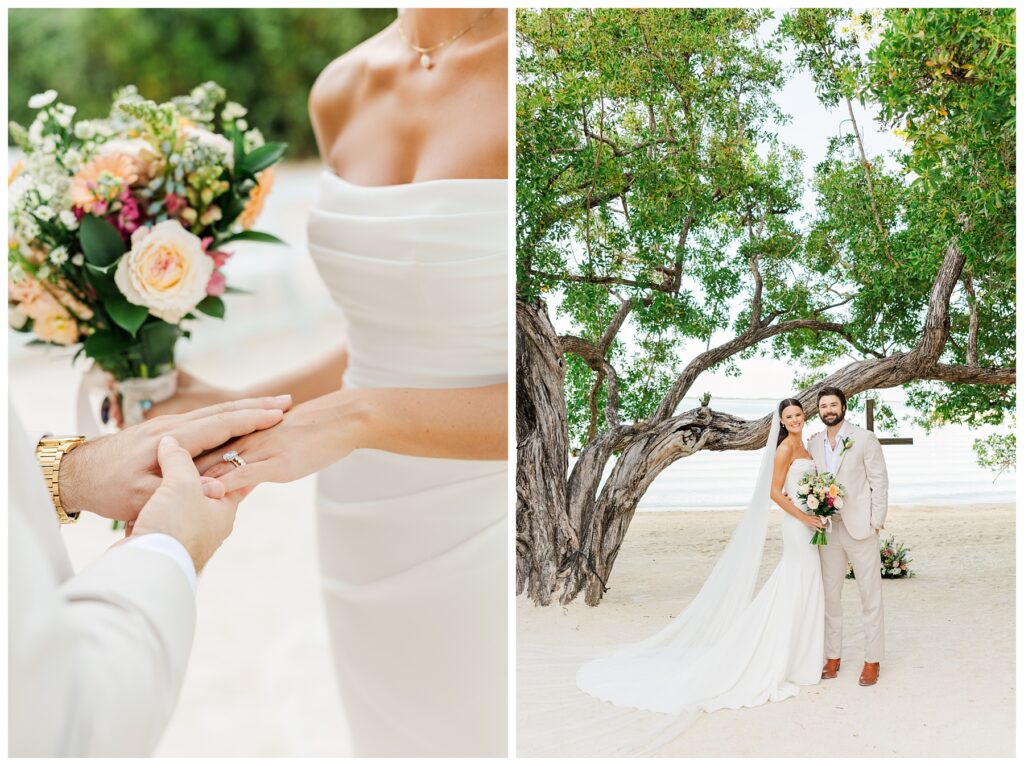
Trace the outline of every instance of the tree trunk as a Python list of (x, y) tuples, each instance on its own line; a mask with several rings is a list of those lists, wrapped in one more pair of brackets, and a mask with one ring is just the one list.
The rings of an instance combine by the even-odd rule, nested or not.
[(556, 588), (557, 571), (569, 548), (578, 548), (577, 539), (565, 516), (568, 449), (568, 432), (564, 391), (565, 363), (560, 343), (542, 303), (530, 304), (517, 301), (516, 351), (517, 355), (516, 384), (517, 489), (516, 520), (517, 537), (516, 586), (517, 594), (526, 591), (535, 604), (548, 605)]

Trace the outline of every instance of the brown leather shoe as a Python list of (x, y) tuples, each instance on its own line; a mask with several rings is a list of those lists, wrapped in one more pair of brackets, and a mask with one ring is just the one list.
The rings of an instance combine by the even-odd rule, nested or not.
[(880, 663), (876, 662), (875, 663), (865, 662), (859, 681), (860, 686), (870, 686), (875, 684), (879, 678), (880, 668)]
[(840, 665), (840, 658), (834, 659), (827, 659), (825, 664), (823, 667), (821, 677), (823, 680), (834, 679), (837, 675)]

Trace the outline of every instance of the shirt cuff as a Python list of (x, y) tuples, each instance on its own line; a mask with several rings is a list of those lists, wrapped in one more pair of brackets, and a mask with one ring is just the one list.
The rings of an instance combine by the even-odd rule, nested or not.
[(171, 558), (177, 563), (186, 577), (194, 594), (197, 586), (197, 574), (191, 557), (180, 541), (165, 533), (146, 533), (137, 537), (132, 536), (123, 544), (158, 552)]

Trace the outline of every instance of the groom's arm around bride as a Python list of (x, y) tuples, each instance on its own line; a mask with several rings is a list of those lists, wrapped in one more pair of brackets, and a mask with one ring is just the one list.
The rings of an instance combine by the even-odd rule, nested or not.
[[(9, 756), (135, 756), (151, 754), (174, 710), (191, 647), (195, 621), (195, 577), (232, 529), (236, 509), (245, 492), (225, 494), (222, 483), (201, 478), (191, 458), (232, 438), (279, 423), (288, 404), (267, 400), (222, 406), (213, 411), (168, 417), (146, 423), (71, 450), (58, 462), (59, 485), (49, 496), (31, 442), (9, 406), (9, 572), (8, 643)], [(73, 516), (85, 509), (133, 523), (131, 535), (116, 544), (80, 573), (74, 573), (61, 538), (57, 509)]]

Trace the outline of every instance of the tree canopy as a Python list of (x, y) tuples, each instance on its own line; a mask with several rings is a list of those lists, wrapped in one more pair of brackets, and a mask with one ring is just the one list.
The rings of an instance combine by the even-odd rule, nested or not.
[[(1015, 410), (1015, 18), (1013, 9), (893, 9), (856, 15), (840, 9), (801, 9), (783, 15), (770, 38), (761, 32), (772, 11), (732, 8), (670, 9), (557, 9), (519, 12), (517, 115), (517, 588), (543, 604), (560, 588), (565, 603), (585, 589), (588, 604), (598, 603), (637, 503), (658, 473), (674, 461), (703, 449), (753, 449), (763, 446), (770, 418), (749, 422), (703, 405), (686, 413), (676, 411), (700, 374), (759, 353), (789, 359), (799, 371), (793, 386), (809, 414), (821, 385), (838, 385), (851, 394), (903, 385), (922, 422), (1001, 423)], [(838, 111), (833, 123), (806, 126), (829, 136), (826, 157), (807, 173), (800, 147), (784, 144), (773, 130), (786, 116), (779, 89), (795, 67), (809, 70), (818, 100)], [(869, 112), (905, 140), (905, 148), (886, 156), (868, 155), (860, 124)], [(570, 331), (557, 334), (547, 314), (550, 302)], [(679, 351), (696, 340), (705, 350), (685, 360)], [(565, 454), (571, 449), (579, 455), (570, 472)]]

